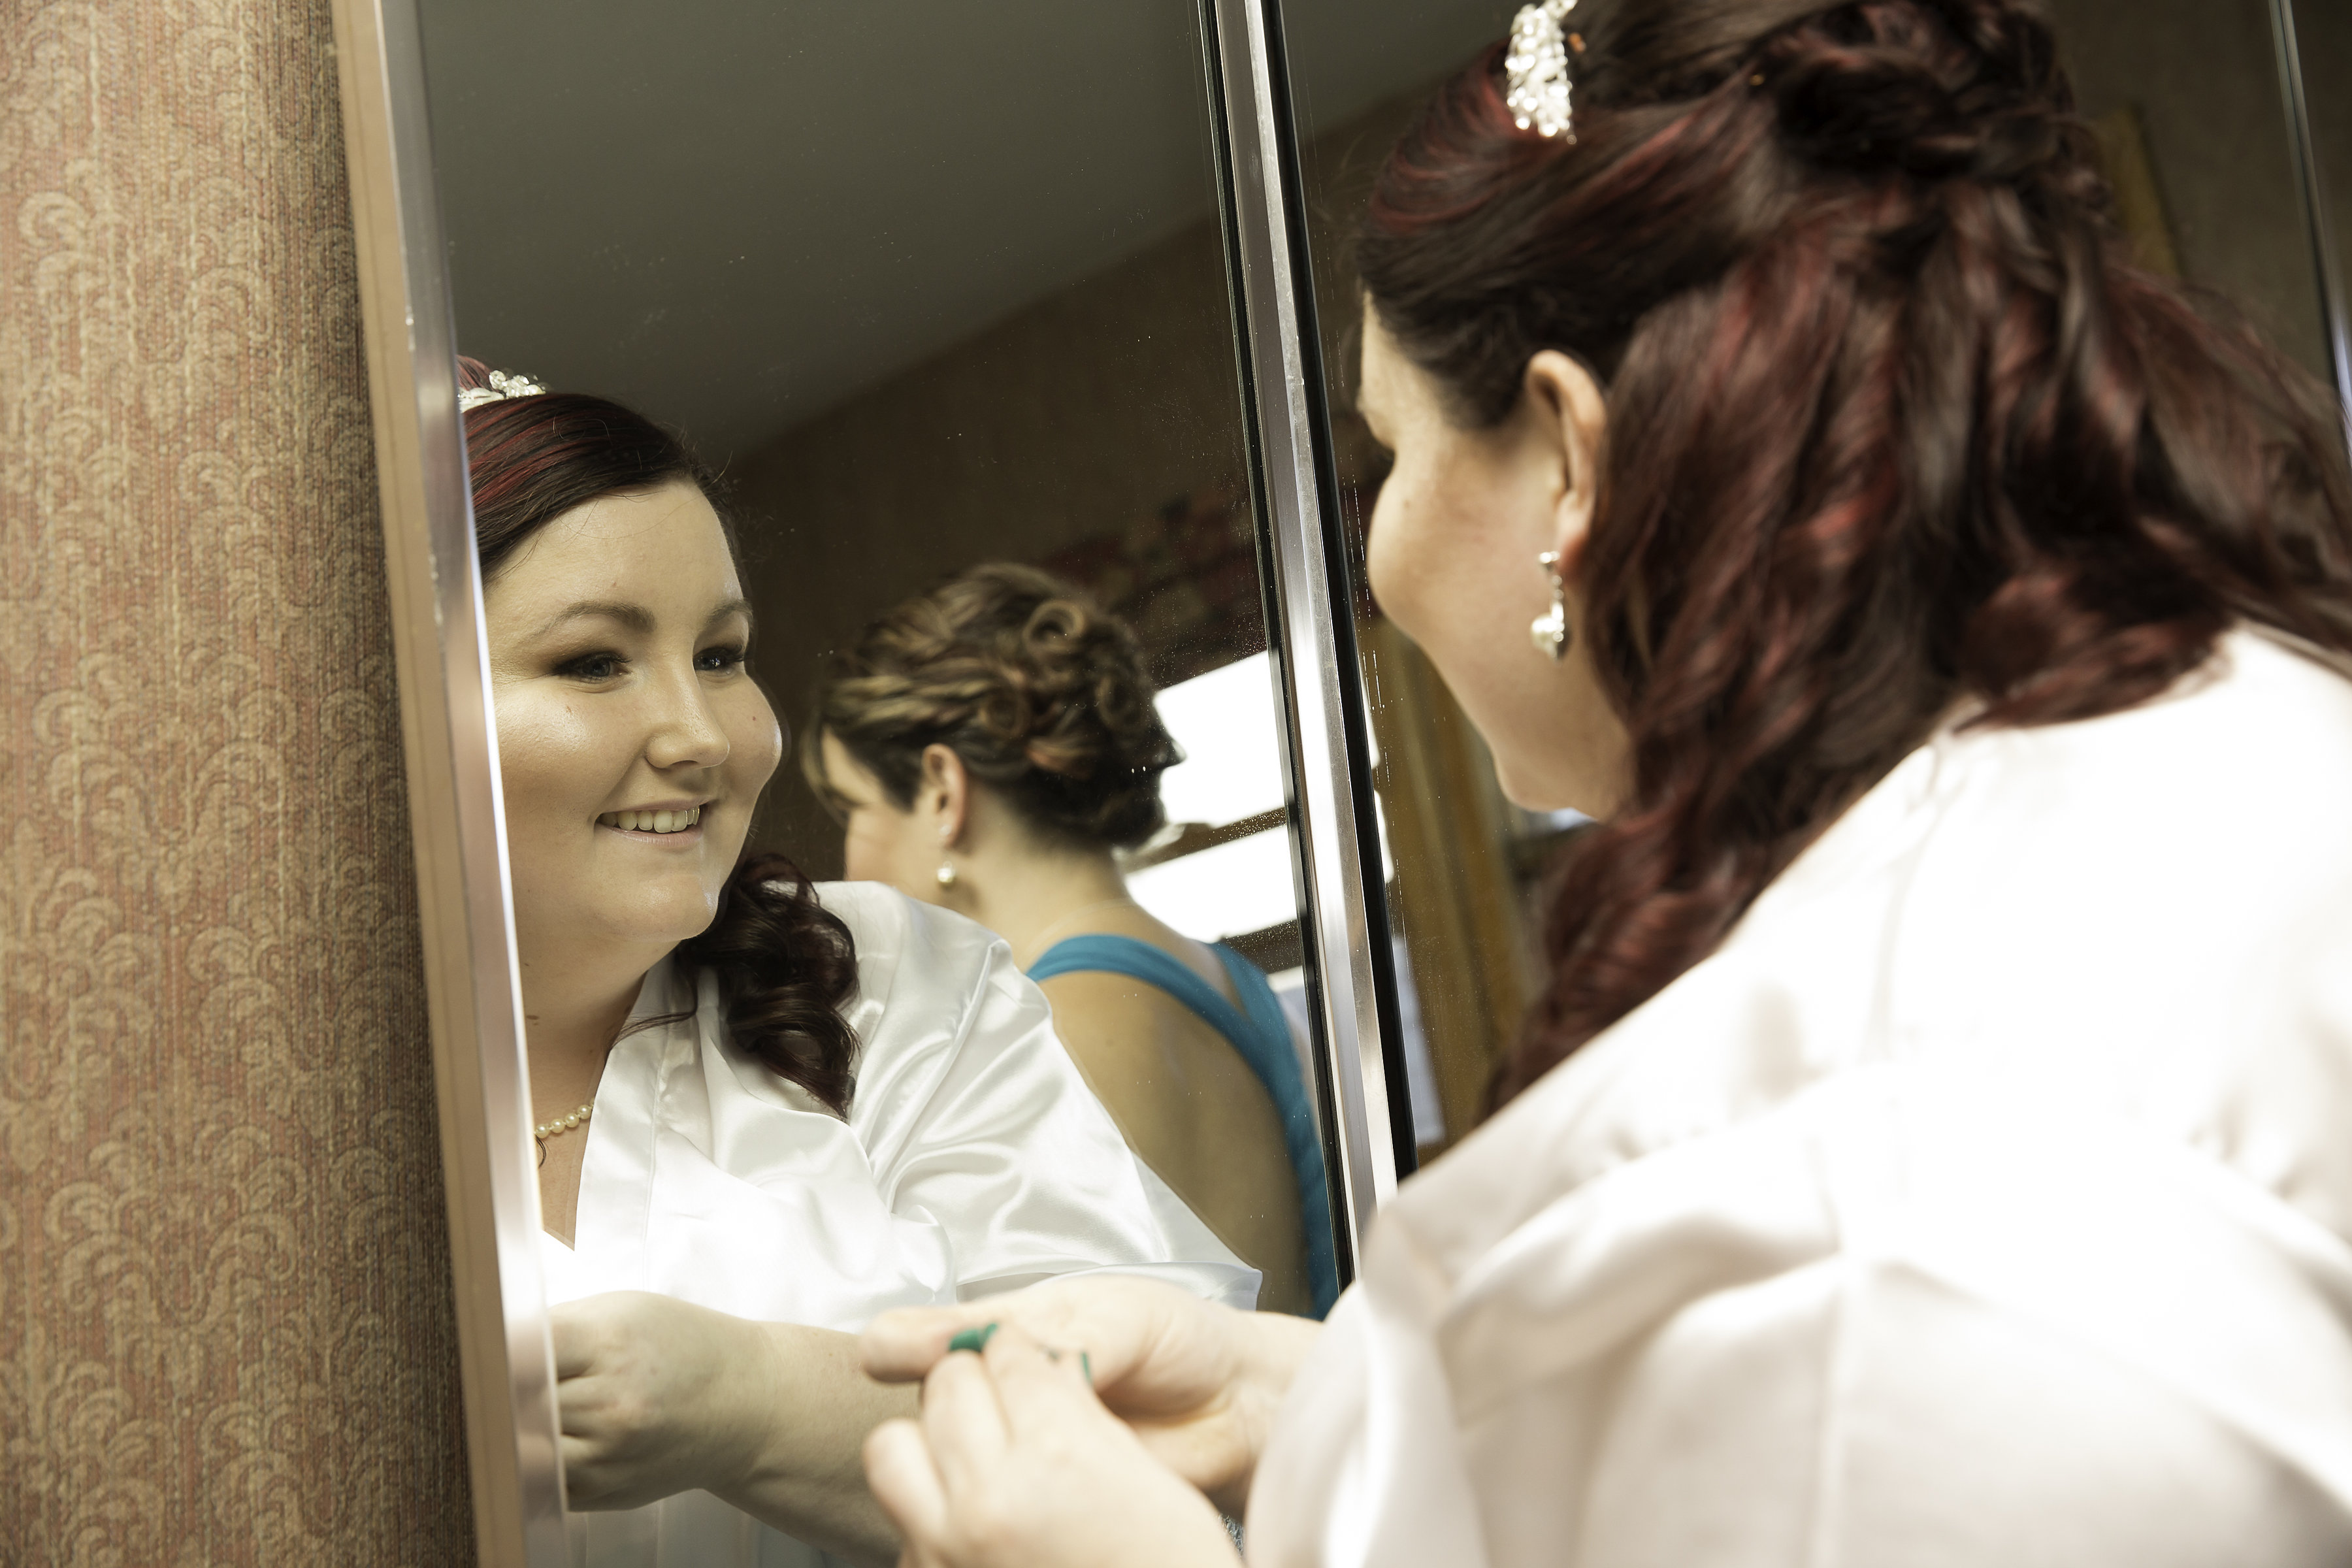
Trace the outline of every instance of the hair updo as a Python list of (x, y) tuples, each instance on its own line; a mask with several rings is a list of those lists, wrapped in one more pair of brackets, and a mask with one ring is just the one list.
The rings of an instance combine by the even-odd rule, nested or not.
[(868, 626), (853, 650), (835, 660), (803, 758), (819, 794), (829, 798), (816, 746), (825, 733), (838, 739), (900, 809), (910, 809), (922, 775), (922, 752), (933, 743), (950, 747), (972, 776), (999, 793), (1032, 829), (1050, 840), (1088, 847), (1135, 847), (1163, 826), (1159, 777), (1182, 757), (1153, 706), (1154, 689), (1133, 633), (1072, 585), (1040, 570), (1012, 563), (985, 563), (901, 605)]
[(1576, 14), (1573, 143), (1515, 127), (1490, 54), (1438, 91), (1381, 171), (1358, 241), (1358, 269), (1376, 320), (1466, 426), (1491, 426), (1513, 411), (1536, 352), (1570, 353), (1605, 384), (1610, 416), (1596, 510), (1578, 574), (1585, 648), (1633, 742), (1628, 800), (1570, 854), (1546, 936), (1554, 973), (1496, 1086), (1506, 1099), (1706, 955), (1779, 870), (1964, 700), (1989, 724), (2037, 724), (2106, 714), (2146, 700), (2204, 660), (2233, 621), (2259, 622), (2352, 651), (2352, 485), (2333, 398), (2224, 311), (2132, 265), (2046, 22), (2020, 0), (1591, 0)]
[[(682, 967), (711, 971), (717, 979), (730, 1032), (739, 1046), (837, 1114), (845, 1114), (852, 1092), (856, 1038), (842, 1012), (857, 987), (854, 946), (846, 926), (819, 904), (806, 878), (784, 856), (746, 852), (721, 891), (712, 924), (673, 950)], [(692, 484), (718, 507), (717, 484), (676, 437), (626, 407), (593, 395), (557, 392), (478, 404), (464, 415), (478, 556), (486, 585), (531, 534), (567, 512), (606, 496), (643, 493), (670, 483)], [(486, 387), (489, 372), (478, 361), (459, 358), (461, 388)]]

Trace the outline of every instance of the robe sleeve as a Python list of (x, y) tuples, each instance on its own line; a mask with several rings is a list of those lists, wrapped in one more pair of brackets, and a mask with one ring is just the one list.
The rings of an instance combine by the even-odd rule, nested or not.
[(858, 947), (861, 994), (851, 1016), (864, 1042), (850, 1124), (866, 1151), (878, 1191), (893, 1213), (938, 1224), (950, 1242), (958, 1292), (966, 1299), (1090, 1268), (1152, 1275), (1213, 1300), (1245, 1307), (1254, 1302), (1259, 1279), (1133, 1153), (1055, 1037), (1045, 995), (1017, 970), (1003, 942), (975, 923), (875, 884), (825, 884), (820, 897), (850, 924)]

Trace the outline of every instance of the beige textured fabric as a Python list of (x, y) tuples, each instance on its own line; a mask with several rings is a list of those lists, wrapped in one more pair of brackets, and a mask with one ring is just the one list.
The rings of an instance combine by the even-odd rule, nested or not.
[(320, 0), (140, 0), (102, 5), (0, 0), (0, 1563), (54, 1565), (453, 1563), (472, 1558), (438, 1156), (329, 11)]

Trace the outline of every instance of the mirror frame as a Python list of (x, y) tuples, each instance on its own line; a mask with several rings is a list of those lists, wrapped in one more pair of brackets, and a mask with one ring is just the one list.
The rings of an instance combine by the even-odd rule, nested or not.
[(1265, 561), (1271, 648), (1285, 720), (1284, 747), (1310, 1007), (1319, 1026), (1328, 1153), (1340, 1178), (1337, 1230), (1342, 1283), (1352, 1278), (1374, 1213), (1414, 1166), (1415, 1150), (1402, 1051), (1385, 1048), (1402, 1037), (1377, 810), (1368, 700), (1362, 680), (1309, 266), (1304, 194), (1276, 0), (1203, 0), (1200, 9), (1229, 279), (1241, 349), (1242, 395), (1250, 414), (1248, 463)]
[[(479, 1560), (488, 1568), (562, 1568), (566, 1552), (552, 1353), (536, 1237), (540, 1218), (499, 773), (456, 369), (456, 321), (431, 142), (418, 0), (333, 0), (333, 20), (378, 473), (441, 1133), (467, 1448)], [(1351, 1279), (1371, 1216), (1414, 1160), (1397, 1013), (1366, 700), (1358, 661), (1305, 239), (1305, 211), (1276, 0), (1197, 0), (1273, 663), (1282, 702), (1289, 813), (1328, 1157), (1339, 1173), (1335, 1218), (1342, 1282)]]
[(428, 1011), (432, 1033), (469, 1472), (480, 1563), (555, 1568), (566, 1563), (553, 1361), (536, 1237), (540, 1218), (499, 762), (490, 706), (482, 600), (457, 390), (451, 289), (429, 139), (418, 16), (413, 0), (336, 0), (333, 18), (385, 549)]

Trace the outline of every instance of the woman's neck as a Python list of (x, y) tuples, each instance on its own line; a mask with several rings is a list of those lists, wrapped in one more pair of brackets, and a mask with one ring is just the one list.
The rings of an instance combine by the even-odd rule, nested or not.
[(625, 953), (603, 945), (550, 944), (524, 940), (519, 942), (529, 1061), (534, 1098), (575, 1103), (592, 1098), (607, 1054), (626, 1023), (646, 973), (667, 951), (651, 952), (633, 943)]
[(955, 907), (1005, 938), (1018, 964), (1028, 966), (1053, 942), (1089, 929), (1087, 916), (1132, 903), (1124, 879), (1108, 849), (1062, 850), (1033, 847), (990, 856), (971, 865), (969, 898), (955, 901)]

